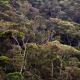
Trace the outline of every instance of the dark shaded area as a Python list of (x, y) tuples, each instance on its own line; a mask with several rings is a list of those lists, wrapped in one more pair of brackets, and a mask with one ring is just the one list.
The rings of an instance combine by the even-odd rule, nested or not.
[(61, 34), (61, 43), (64, 44), (70, 45), (71, 43), (71, 46), (78, 46), (78, 43), (79, 39), (71, 37), (72, 36), (67, 36), (67, 34)]

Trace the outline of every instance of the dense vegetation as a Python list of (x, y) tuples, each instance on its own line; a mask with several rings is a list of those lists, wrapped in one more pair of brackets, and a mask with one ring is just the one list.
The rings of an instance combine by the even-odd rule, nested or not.
[(80, 0), (0, 0), (0, 80), (80, 80)]

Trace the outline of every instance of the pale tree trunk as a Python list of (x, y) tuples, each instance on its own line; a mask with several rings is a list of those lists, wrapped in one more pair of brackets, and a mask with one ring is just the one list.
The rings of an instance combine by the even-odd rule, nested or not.
[(62, 80), (62, 58), (61, 56), (61, 60), (60, 69), (60, 76)]
[(18, 44), (20, 51), (20, 55), (21, 53), (21, 48), (19, 43), (15, 35), (12, 33), (13, 40), (14, 39), (17, 43)]
[(53, 66), (54, 68), (53, 64), (53, 60), (51, 63), (52, 68), (51, 73), (52, 74), (51, 77), (52, 77), (51, 80), (53, 80)]
[(26, 55), (27, 57), (26, 50), (26, 45), (24, 44), (25, 49), (22, 51), (23, 53), (22, 52), (23, 60), (24, 61), (21, 67), (20, 73), (22, 73), (23, 69), (25, 69), (26, 63)]
[(26, 56), (27, 58), (26, 49), (26, 43), (24, 43), (25, 36), (24, 38), (23, 36), (22, 43), (23, 41), (24, 50), (22, 50), (23, 61), (20, 72), (21, 74), (23, 71), (24, 68), (25, 70), (26, 62)]
[(26, 43), (24, 43), (24, 39), (22, 40), (24, 48), (24, 49), (25, 50), (21, 49), (21, 47), (15, 35), (13, 33), (12, 36), (15, 41), (16, 41), (19, 47), (20, 51), (20, 55), (22, 56), (23, 60), (20, 71), (21, 74), (24, 68), (25, 68), (26, 62)]

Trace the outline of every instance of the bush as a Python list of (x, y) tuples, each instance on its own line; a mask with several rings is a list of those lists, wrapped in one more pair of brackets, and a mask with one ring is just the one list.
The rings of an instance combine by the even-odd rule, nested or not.
[(24, 80), (24, 79), (21, 73), (19, 72), (15, 72), (13, 73), (8, 73), (6, 77), (7, 79), (8, 80)]
[(0, 56), (0, 61), (5, 62), (9, 61), (9, 58), (6, 56)]

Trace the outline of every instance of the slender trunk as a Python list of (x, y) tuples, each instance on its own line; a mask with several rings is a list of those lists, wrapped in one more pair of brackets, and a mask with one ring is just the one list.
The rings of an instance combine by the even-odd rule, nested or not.
[(26, 55), (27, 57), (26, 50), (26, 46), (23, 40), (24, 50), (22, 50), (23, 54), (22, 53), (23, 59), (23, 61), (20, 72), (21, 74), (23, 71), (24, 68), (25, 70), (26, 62)]
[(19, 43), (17, 39), (14, 35), (13, 33), (12, 35), (13, 39), (17, 42), (18, 45), (20, 50), (20, 55), (21, 53), (21, 48)]
[(51, 74), (52, 78), (51, 80), (53, 80), (53, 60), (51, 63), (52, 68), (51, 72), (52, 76)]
[[(20, 71), (21, 74), (25, 66), (26, 60), (26, 45), (24, 44), (24, 40), (22, 40), (24, 46), (24, 50), (22, 50), (17, 39), (14, 35), (13, 33), (12, 36), (15, 41), (16, 41), (19, 47), (21, 56), (23, 57), (23, 60)], [(23, 54), (22, 55), (22, 53), (23, 53)]]
[(20, 73), (24, 72), (23, 71), (23, 69), (25, 69), (26, 57), (26, 51), (24, 50), (22, 55), (23, 57), (23, 62), (21, 66)]
[[(60, 64), (60, 77), (62, 78), (62, 60), (61, 60), (61, 64)], [(62, 59), (62, 58), (61, 58)]]

